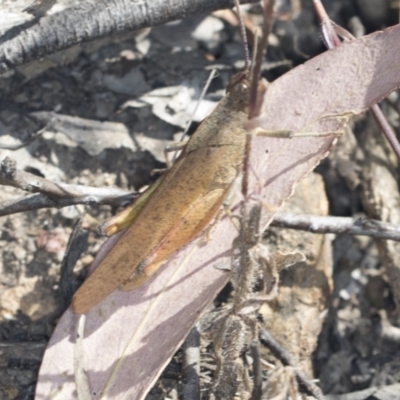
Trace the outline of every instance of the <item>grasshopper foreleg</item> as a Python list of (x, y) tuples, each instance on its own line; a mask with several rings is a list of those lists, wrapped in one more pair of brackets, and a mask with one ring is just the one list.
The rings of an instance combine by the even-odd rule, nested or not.
[(183, 150), (187, 143), (187, 141), (183, 141), (178, 142), (174, 142), (168, 145), (164, 148), (164, 154), (167, 166), (167, 170), (168, 169), (172, 166), (172, 162), (169, 157), (169, 153), (178, 151)]
[(330, 132), (320, 132), (316, 131), (304, 132), (296, 132), (289, 130), (265, 130), (257, 129), (255, 134), (258, 136), (261, 136), (277, 138), (285, 138), (290, 139), (300, 137), (325, 137), (334, 136), (338, 137), (342, 136), (343, 132), (342, 131)]
[[(259, 127), (255, 128), (253, 133), (258, 136), (262, 136), (280, 138), (288, 138), (288, 139), (300, 137), (339, 137), (343, 135), (344, 126), (355, 113), (351, 111), (349, 112), (326, 115), (317, 119), (312, 121), (299, 131), (287, 130), (271, 130), (263, 129)], [(323, 124), (327, 122), (336, 125), (338, 130), (329, 130), (328, 126)]]
[(164, 156), (167, 167), (166, 168), (154, 169), (151, 172), (152, 177), (154, 175), (163, 173), (169, 169), (170, 169), (175, 159), (171, 160), (169, 156), (169, 153), (178, 151), (183, 150), (187, 143), (187, 141), (183, 141), (178, 142), (174, 142), (164, 147)]

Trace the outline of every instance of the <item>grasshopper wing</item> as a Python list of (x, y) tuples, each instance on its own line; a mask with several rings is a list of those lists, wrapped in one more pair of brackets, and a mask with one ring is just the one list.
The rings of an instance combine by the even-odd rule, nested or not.
[(129, 282), (123, 286), (123, 290), (132, 290), (144, 283), (150, 276), (154, 274), (165, 259), (173, 252), (178, 248), (188, 242), (204, 229), (219, 210), (225, 192), (221, 189), (214, 189), (204, 196), (195, 201), (174, 225), (171, 230), (154, 250), (138, 267), (130, 278)]
[(225, 168), (223, 161), (227, 153), (232, 152), (232, 146), (219, 146), (214, 147), (202, 147), (181, 156), (173, 166), (151, 196), (130, 227), (108, 254), (96, 270), (92, 273), (75, 294), (73, 300), (73, 308), (76, 313), (84, 313), (102, 300), (117, 288), (133, 279), (133, 286), (137, 286), (153, 273), (163, 260), (196, 236), (212, 219), (217, 213), (227, 191), (237, 175), (237, 168)]

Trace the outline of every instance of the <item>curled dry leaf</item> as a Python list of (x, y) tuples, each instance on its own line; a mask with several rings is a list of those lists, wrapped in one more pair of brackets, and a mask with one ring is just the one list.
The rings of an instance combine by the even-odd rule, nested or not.
[(103, 150), (113, 148), (127, 148), (136, 152), (136, 147), (129, 134), (128, 128), (123, 123), (105, 121), (103, 122), (65, 115), (43, 111), (41, 112), (34, 112), (29, 115), (41, 122), (49, 125), (49, 129), (57, 133), (54, 139), (57, 143), (68, 146), (73, 147), (79, 146), (92, 156), (98, 156)]
[[(159, 273), (138, 289), (127, 293), (118, 290), (86, 314), (86, 321), (80, 321), (80, 338), (77, 343), (79, 317), (67, 310), (56, 329), (46, 351), (41, 368), (36, 394), (37, 399), (89, 398), (94, 399), (143, 399), (150, 389), (191, 328), (229, 278), (231, 273), (214, 266), (230, 264), (230, 253), (233, 239), (238, 235), (228, 218), (222, 217), (212, 226), (207, 243), (203, 238), (197, 238), (180, 250), (160, 269)], [(342, 130), (347, 119), (364, 111), (400, 85), (400, 27), (399, 25), (343, 45), (313, 59), (285, 75), (270, 85), (263, 101), (261, 116), (250, 125), (266, 130), (286, 129), (297, 132), (301, 131), (336, 132)], [(251, 173), (249, 188), (251, 193), (256, 185), (261, 185), (261, 199), (265, 205), (262, 228), (267, 225), (282, 204), (290, 195), (296, 182), (315, 167), (329, 151), (335, 139), (330, 137), (282, 139), (261, 137), (254, 137), (250, 159)], [(232, 206), (232, 212), (238, 215), (240, 199), (238, 194)]]
[(121, 108), (132, 107), (139, 108), (148, 105), (152, 105), (152, 112), (160, 119), (172, 125), (178, 126), (185, 129), (194, 111), (197, 110), (193, 117), (193, 121), (200, 122), (212, 112), (216, 106), (217, 102), (205, 99), (202, 100), (199, 107), (197, 107), (199, 98), (201, 93), (201, 86), (204, 81), (204, 76), (200, 75), (184, 82), (178, 86), (173, 86), (155, 89), (145, 94), (136, 100), (128, 100)]

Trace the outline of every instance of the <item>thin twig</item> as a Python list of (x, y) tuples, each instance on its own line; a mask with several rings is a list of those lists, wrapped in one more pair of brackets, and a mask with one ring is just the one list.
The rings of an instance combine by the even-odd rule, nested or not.
[(290, 213), (278, 213), (271, 224), (271, 226), (285, 228), (301, 230), (314, 233), (330, 233), (339, 234), (344, 233), (354, 235), (370, 236), (376, 238), (400, 241), (400, 226), (393, 224), (371, 219), (363, 218), (340, 217), (308, 215), (302, 214), (302, 215)]
[(127, 204), (134, 197), (130, 194), (116, 198), (111, 199), (106, 196), (104, 198), (104, 203), (100, 198), (96, 203), (88, 202), (85, 199), (79, 198), (53, 199), (44, 194), (36, 194), (34, 195), (21, 197), (16, 199), (0, 202), (0, 217), (17, 213), (31, 211), (46, 208), (59, 208), (82, 204), (87, 205), (100, 204), (104, 204), (116, 206), (122, 206)]
[(38, 194), (0, 203), (0, 216), (8, 215), (14, 213), (52, 207), (64, 207), (72, 205), (83, 204), (87, 205), (104, 204), (116, 206), (126, 205), (134, 199), (137, 194), (117, 188), (106, 187), (100, 188), (79, 185), (75, 185), (60, 183), (56, 183), (25, 171), (16, 169), (16, 162), (7, 156), (1, 163), (0, 168), (0, 185), (15, 187), (33, 193), (41, 193)]
[(297, 364), (294, 358), (289, 351), (283, 348), (269, 332), (263, 329), (260, 332), (260, 337), (261, 343), (265, 345), (270, 350), (272, 354), (280, 360), (284, 365), (293, 367), (298, 381), (302, 385), (318, 400), (323, 400), (324, 398), (323, 394), (320, 388), (307, 378), (307, 377)]
[(260, 400), (262, 397), (262, 371), (261, 362), (260, 345), (258, 340), (254, 340), (251, 344), (251, 353), (253, 360), (253, 388), (251, 398), (251, 400)]

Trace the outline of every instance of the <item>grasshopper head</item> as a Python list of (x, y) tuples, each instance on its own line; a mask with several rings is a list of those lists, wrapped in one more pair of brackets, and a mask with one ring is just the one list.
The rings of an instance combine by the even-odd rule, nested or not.
[(249, 97), (250, 83), (247, 77), (247, 73), (244, 71), (236, 74), (231, 77), (228, 82), (226, 91), (228, 95), (230, 95), (233, 101), (237, 103), (242, 105), (247, 106), (249, 101)]

